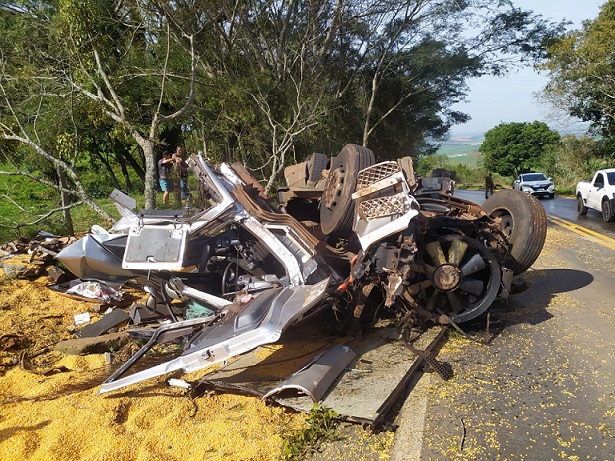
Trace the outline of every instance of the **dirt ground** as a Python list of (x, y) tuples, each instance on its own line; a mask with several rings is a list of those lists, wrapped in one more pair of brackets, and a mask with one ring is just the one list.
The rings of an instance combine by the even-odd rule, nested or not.
[[(275, 460), (281, 458), (284, 437), (305, 427), (306, 415), (268, 404), (257, 398), (226, 394), (217, 394), (191, 399), (185, 390), (166, 385), (167, 376), (147, 381), (110, 394), (98, 395), (99, 385), (113, 372), (102, 354), (74, 356), (62, 354), (54, 348), (57, 343), (74, 337), (74, 316), (89, 311), (93, 322), (101, 317), (94, 304), (66, 297), (48, 289), (48, 278), (44, 276), (31, 280), (9, 279), (0, 268), (0, 434), (0, 460), (43, 460), (48, 461), (95, 460), (145, 461), (166, 460)], [(352, 449), (352, 459), (374, 460), (388, 459), (393, 433), (374, 435), (370, 429), (349, 425), (339, 425), (338, 434), (347, 455)], [(176, 376), (189, 381), (196, 381), (210, 370)], [(132, 350), (114, 351), (114, 355), (130, 357), (136, 346), (132, 344)], [(279, 345), (264, 347), (264, 353), (279, 353)]]

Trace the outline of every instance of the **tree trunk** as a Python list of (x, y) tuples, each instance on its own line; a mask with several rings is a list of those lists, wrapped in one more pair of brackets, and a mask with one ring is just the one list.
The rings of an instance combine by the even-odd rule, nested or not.
[(120, 154), (120, 161), (119, 161), (124, 180), (125, 187), (124, 191), (131, 192), (133, 188), (130, 179), (129, 173), (127, 168), (126, 167), (126, 163), (123, 161), (126, 155)]
[(107, 158), (99, 153), (97, 153), (97, 155), (101, 162), (105, 167), (113, 184), (115, 189), (120, 189), (120, 185)]
[(70, 199), (69, 194), (65, 191), (67, 188), (67, 183), (66, 174), (63, 168), (59, 164), (56, 169), (58, 176), (60, 185), (62, 188), (61, 195), (61, 199), (63, 210), (63, 214), (68, 234), (69, 235), (74, 235), (74, 228), (69, 206), (70, 204)]
[(174, 175), (173, 180), (173, 200), (177, 209), (182, 208), (181, 192), (180, 187), (180, 180), (179, 176)]
[(143, 170), (142, 166), (129, 152), (123, 151), (120, 152), (121, 158), (125, 159), (125, 162), (132, 167), (132, 168), (136, 173), (145, 185), (145, 173)]
[(149, 139), (142, 139), (140, 144), (144, 154), (146, 164), (145, 179), (145, 188), (144, 192), (145, 204), (145, 209), (156, 209), (157, 175), (157, 169), (155, 147), (154, 142)]

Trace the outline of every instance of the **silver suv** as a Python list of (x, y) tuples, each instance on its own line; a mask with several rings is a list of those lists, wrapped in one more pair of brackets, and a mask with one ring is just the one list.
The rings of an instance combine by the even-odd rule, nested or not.
[(547, 196), (551, 199), (553, 199), (555, 195), (554, 183), (542, 173), (535, 172), (533, 173), (527, 173), (521, 174), (513, 181), (513, 189), (521, 191), (534, 196)]

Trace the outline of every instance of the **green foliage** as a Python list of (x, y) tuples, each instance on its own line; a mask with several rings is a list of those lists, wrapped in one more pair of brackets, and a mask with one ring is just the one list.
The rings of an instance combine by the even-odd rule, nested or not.
[(415, 173), (421, 176), (429, 176), (434, 169), (439, 168), (450, 169), (450, 161), (449, 157), (443, 154), (434, 154), (430, 155), (422, 156), (415, 167)]
[(335, 428), (337, 425), (336, 419), (337, 415), (333, 410), (327, 408), (321, 404), (315, 404), (311, 410), (306, 420), (304, 428), (300, 431), (291, 435), (284, 440), (282, 459), (296, 461), (304, 459), (305, 455), (317, 449), (320, 444), (328, 440), (333, 440), (335, 437)]
[[(66, 161), (78, 173), (97, 172), (85, 181), (85, 190), (93, 197), (105, 197), (111, 187), (145, 186), (149, 206), (155, 206), (155, 142), (165, 146), (184, 140), (190, 152), (201, 150), (215, 160), (239, 160), (273, 188), (282, 168), (316, 151), (335, 154), (347, 141), (371, 146), (380, 160), (410, 155), (415, 157), (434, 152), (433, 142), (441, 139), (452, 125), (467, 120), (467, 116), (451, 109), (467, 92), (466, 80), (485, 73), (503, 73), (507, 64), (500, 53), (521, 54), (521, 60), (539, 52), (542, 41), (557, 28), (507, 3), (480, 0), (469, 2), (420, 1), (414, 8), (400, 8), (397, 2), (366, 1), (281, 2), (273, 9), (270, 2), (195, 2), (84, 0), (44, 0), (35, 2), (19, 2), (24, 12), (0, 10), (3, 94), (7, 96), (0, 103), (0, 139), (7, 127), (33, 140), (49, 155), (2, 140), (0, 150), (25, 170), (56, 182), (56, 167), (48, 156)], [(191, 93), (192, 62), (188, 37), (194, 37), (198, 58), (195, 92)], [(69, 175), (70, 186), (78, 196), (79, 178)]]
[(548, 98), (558, 106), (566, 110), (572, 115), (586, 121), (590, 121), (595, 132), (608, 136), (615, 136), (615, 100), (613, 96), (615, 92), (615, 62), (612, 58), (615, 54), (615, 0), (607, 0), (602, 6), (598, 17), (592, 21), (586, 21), (581, 29), (568, 33), (550, 46), (548, 59), (541, 67), (547, 71), (550, 79), (545, 91)]
[[(474, 156), (472, 161), (467, 164), (461, 164), (456, 156), (452, 158), (448, 155), (443, 153), (439, 154), (429, 155), (421, 157), (415, 167), (416, 174), (423, 176), (430, 176), (431, 172), (438, 168), (443, 168), (447, 170), (451, 170), (456, 172), (456, 182), (458, 187), (464, 184), (484, 184), (484, 180), (486, 172), (476, 160)], [(461, 146), (454, 151), (462, 150)]]
[[(60, 213), (51, 216), (33, 225), (27, 224), (38, 220), (52, 209), (61, 207), (60, 199), (54, 189), (19, 175), (6, 175), (0, 175), (0, 242), (7, 242), (22, 237), (33, 237), (40, 229), (59, 235), (69, 235), (63, 217)], [(83, 174), (83, 181), (92, 196), (98, 197), (98, 204), (115, 219), (119, 218), (115, 205), (108, 198), (109, 194), (113, 189), (112, 185), (100, 183), (106, 176), (101, 176), (98, 171), (86, 168)], [(75, 228), (75, 232), (85, 232), (94, 224), (108, 226), (101, 216), (85, 205), (81, 205), (71, 209)], [(142, 195), (132, 195), (143, 206), (143, 200)], [(10, 166), (0, 164), (0, 170), (11, 170)]]
[(572, 135), (565, 135), (558, 144), (551, 145), (546, 149), (541, 161), (541, 170), (553, 179), (559, 191), (565, 189), (574, 190), (578, 181), (582, 179), (590, 179), (597, 169), (605, 168), (611, 166), (611, 160), (601, 155), (600, 150), (600, 143), (589, 137), (584, 137), (578, 138)]
[[(56, 214), (34, 225), (25, 225), (35, 221), (52, 209), (60, 206), (60, 200), (55, 190), (18, 175), (0, 175), (0, 243), (11, 241), (21, 237), (33, 237), (40, 229), (59, 235), (67, 235), (66, 225), (61, 214)], [(82, 205), (71, 209), (76, 232), (87, 231), (92, 225), (97, 224), (107, 226), (100, 216), (87, 206)], [(99, 199), (99, 204), (115, 219), (120, 218), (113, 203), (107, 198), (109, 194), (107, 193)], [(95, 182), (98, 175), (90, 171), (84, 177), (85, 183)], [(142, 205), (142, 197), (135, 196), (140, 201)]]
[(521, 173), (535, 170), (539, 167), (541, 156), (549, 146), (556, 144), (560, 138), (559, 134), (551, 129), (543, 122), (536, 121), (532, 123), (503, 123), (487, 131), (483, 142), (479, 149), (484, 155), (484, 166), (488, 171), (495, 172), (505, 176), (516, 176)]

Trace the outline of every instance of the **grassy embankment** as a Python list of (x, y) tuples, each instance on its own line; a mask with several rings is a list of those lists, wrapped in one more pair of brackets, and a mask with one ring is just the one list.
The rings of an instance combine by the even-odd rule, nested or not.
[[(67, 228), (62, 213), (56, 213), (46, 218), (42, 218), (52, 210), (61, 206), (58, 194), (50, 188), (20, 176), (9, 176), (1, 175), (0, 180), (0, 243), (14, 240), (26, 236), (33, 236), (41, 230), (59, 235), (67, 235)], [(82, 232), (87, 230), (94, 224), (107, 226), (103, 219), (89, 207), (82, 205), (70, 209), (75, 232)], [(114, 205), (107, 197), (112, 188), (107, 193), (106, 188), (95, 201), (115, 218), (119, 217)]]

